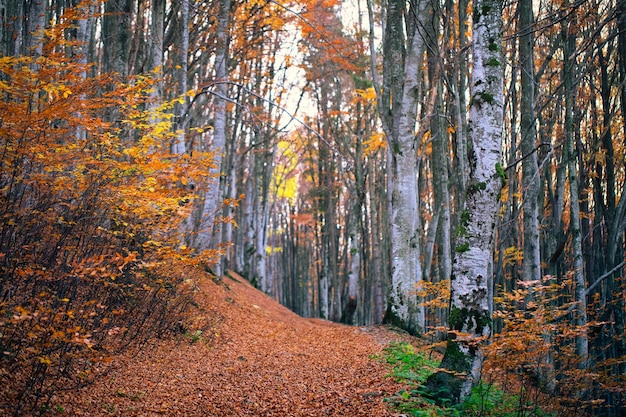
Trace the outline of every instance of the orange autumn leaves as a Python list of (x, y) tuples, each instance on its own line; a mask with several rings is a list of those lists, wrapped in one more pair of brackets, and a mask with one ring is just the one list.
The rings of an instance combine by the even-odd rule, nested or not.
[(0, 318), (0, 386), (0, 415), (4, 404), (11, 404), (20, 412), (32, 412), (42, 400), (59, 388), (83, 383), (95, 376), (97, 365), (106, 362), (111, 352), (171, 328), (183, 318), (189, 289), (184, 276), (185, 264), (203, 260), (179, 249), (181, 228), (211, 166), (211, 154), (198, 152), (192, 156), (172, 155), (169, 147), (175, 135), (170, 121), (172, 104), (150, 102), (154, 79), (148, 75), (122, 81), (115, 75), (90, 76), (91, 67), (80, 63), (80, 57), (72, 54), (72, 44), (66, 37), (73, 22), (68, 19), (46, 31), (42, 56), (0, 57)]

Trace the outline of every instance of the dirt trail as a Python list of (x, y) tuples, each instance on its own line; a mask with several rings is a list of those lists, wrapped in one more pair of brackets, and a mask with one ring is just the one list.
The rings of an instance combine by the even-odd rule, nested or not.
[(65, 410), (65, 415), (111, 416), (354, 416), (391, 416), (382, 400), (403, 388), (385, 376), (389, 369), (370, 357), (380, 353), (387, 342), (404, 337), (382, 328), (349, 327), (320, 320), (302, 319), (241, 279), (235, 280), (225, 278), (222, 284), (208, 280), (200, 285), (202, 303), (208, 319), (219, 318), (213, 329), (203, 332), (196, 344), (186, 340), (158, 342), (135, 356), (121, 359), (118, 366), (104, 378), (81, 392), (55, 399)]

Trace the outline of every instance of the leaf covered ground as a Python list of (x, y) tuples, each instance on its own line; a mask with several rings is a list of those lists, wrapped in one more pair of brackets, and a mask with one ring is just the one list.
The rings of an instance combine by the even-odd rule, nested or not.
[(407, 338), (384, 328), (345, 326), (321, 320), (300, 318), (241, 279), (234, 278), (218, 282), (207, 279), (198, 285), (198, 313), (196, 327), (179, 338), (155, 342), (134, 354), (115, 359), (114, 364), (97, 382), (78, 391), (68, 392), (53, 399), (50, 410), (62, 411), (64, 415), (106, 416), (392, 416), (383, 400), (403, 388), (387, 376), (389, 369), (379, 360), (374, 359), (390, 341)]

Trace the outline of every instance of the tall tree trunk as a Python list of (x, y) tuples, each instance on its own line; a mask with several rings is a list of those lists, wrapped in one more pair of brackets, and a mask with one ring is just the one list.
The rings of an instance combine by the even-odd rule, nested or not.
[[(441, 59), (438, 42), (441, 10), (432, 8), (433, 16), (426, 27), (428, 48), (427, 52), (428, 60), (429, 77), (431, 94), (435, 94), (434, 105), (434, 111), (429, 122), (432, 141), (432, 174), (434, 201), (434, 206), (438, 213), (433, 219), (438, 219), (438, 225), (433, 225), (434, 233), (439, 236), (438, 245), (440, 277), (446, 280), (450, 278), (452, 261), (451, 238), (451, 203), (449, 191), (448, 159), (449, 151), (448, 137), (445, 125), (446, 120), (443, 114), (443, 92), (441, 76)], [(432, 281), (437, 281), (429, 269), (425, 269), (425, 275), (429, 275)]]
[[(150, 14), (151, 12), (150, 39), (150, 52), (149, 50), (150, 65), (149, 70), (155, 72), (155, 77), (162, 77), (163, 71), (164, 36), (165, 4), (165, 0), (152, 0)], [(163, 94), (163, 83), (160, 79), (154, 87), (154, 91), (152, 93), (153, 100), (157, 101), (161, 99)]]
[(41, 56), (43, 47), (43, 40), (46, 18), (46, 14), (47, 0), (32, 0), (27, 3), (29, 7), (27, 17), (27, 21), (25, 35), (25, 54), (35, 57)]
[[(429, 230), (429, 234), (425, 254), (424, 277), (434, 283), (449, 279), (451, 274), (452, 260), (451, 227), (451, 200), (449, 191), (450, 181), (448, 173), (449, 167), (449, 145), (443, 106), (442, 59), (439, 44), (442, 10), (438, 7), (433, 7), (430, 22), (425, 26), (427, 47), (429, 91), (434, 97), (433, 111), (430, 115), (429, 125), (432, 142), (432, 175), (434, 211)], [(442, 309), (436, 308), (433, 312), (429, 324), (433, 326), (440, 326), (445, 325), (446, 321), (442, 316)], [(432, 270), (432, 261), (435, 241), (437, 244), (437, 271)]]
[[(89, 45), (91, 34), (91, 28), (93, 21), (93, 5), (86, 2), (88, 4), (81, 4), (79, 0), (75, 3), (79, 10), (80, 16), (77, 22), (76, 35), (76, 39), (78, 43), (73, 52), (78, 56), (78, 63), (83, 66), (84, 70), (81, 73), (81, 77), (86, 80), (87, 76), (87, 65), (90, 59), (89, 52)], [(86, 137), (85, 127), (80, 125), (75, 128), (76, 141), (83, 141)], [(77, 116), (80, 118), (80, 112)]]
[(105, 3), (105, 13), (103, 17), (103, 26), (102, 30), (103, 36), (103, 68), (104, 72), (116, 73), (123, 77), (129, 75), (129, 61), (131, 16), (132, 4), (132, 0), (110, 0)]
[[(616, 7), (616, 14), (618, 30), (618, 43), (620, 84), (622, 124), (622, 130), (626, 131), (626, 0), (618, 0)], [(615, 326), (616, 334), (621, 335), (625, 333), (626, 310), (624, 307), (625, 303), (623, 297), (619, 297), (620, 291), (611, 291), (610, 296), (614, 305)], [(612, 237), (614, 240), (619, 239), (624, 239), (624, 233), (626, 214), (626, 198), (622, 192), (618, 206), (615, 232)], [(622, 338), (616, 341), (615, 353), (615, 357), (621, 357), (626, 354), (626, 341)], [(618, 258), (624, 257), (624, 250), (622, 249), (615, 253), (608, 255), (617, 262)], [(608, 285), (609, 290), (617, 286), (614, 278), (612, 276)], [(626, 364), (621, 364), (620, 371), (623, 375), (626, 371)], [(613, 242), (613, 247), (618, 248), (617, 242)]]
[(7, 0), (0, 0), (0, 52), (3, 56), (7, 56), (11, 55), (8, 48), (10, 36), (9, 35), (10, 31), (11, 23), (9, 23), (10, 15), (10, 10), (8, 9), (6, 4)]
[[(321, 269), (319, 289), (320, 293), (320, 314), (322, 318), (332, 320), (333, 304), (332, 292), (336, 279), (336, 266), (335, 239), (336, 231), (335, 208), (335, 192), (334, 187), (335, 165), (332, 153), (325, 144), (319, 143), (319, 165), (318, 172), (319, 180), (318, 207), (321, 226)], [(321, 128), (322, 135), (327, 138), (331, 135), (329, 108), (331, 101), (329, 90), (329, 83), (324, 83), (320, 86), (319, 101), (318, 106), (322, 115)], [(323, 71), (332, 73), (333, 69), (329, 67), (329, 71)]]
[[(371, 259), (369, 263), (368, 280), (370, 291), (367, 295), (370, 301), (366, 305), (369, 310), (365, 310), (365, 315), (367, 319), (374, 323), (380, 323), (383, 319), (383, 315), (385, 310), (384, 283), (384, 277), (387, 276), (386, 261), (385, 255), (388, 251), (389, 244), (385, 229), (387, 214), (386, 210), (387, 206), (386, 201), (386, 187), (378, 181), (375, 175), (368, 175), (367, 181), (368, 187), (371, 191), (368, 196), (369, 216), (369, 223), (370, 233), (368, 237), (368, 245), (370, 249), (370, 255)], [(384, 171), (380, 166), (380, 160), (371, 157), (368, 162), (368, 172), (375, 172)]]
[(563, 22), (563, 66), (565, 109), (565, 159), (568, 171), (568, 179), (570, 194), (570, 221), (569, 230), (572, 237), (573, 269), (573, 275), (576, 306), (575, 315), (575, 323), (579, 327), (576, 338), (576, 353), (579, 357), (583, 368), (587, 366), (589, 352), (587, 330), (586, 331), (587, 318), (586, 286), (584, 272), (584, 261), (582, 251), (582, 240), (579, 201), (577, 160), (575, 151), (574, 124), (574, 108), (576, 95), (574, 82), (575, 78), (575, 60), (572, 55), (575, 50), (575, 36), (569, 16)]
[(255, 215), (254, 228), (254, 249), (253, 278), (258, 284), (259, 288), (266, 293), (271, 293), (272, 287), (267, 271), (267, 255), (266, 251), (267, 241), (267, 228), (269, 217), (269, 190), (271, 177), (272, 173), (271, 168), (273, 153), (267, 150), (262, 150), (255, 159), (256, 165), (257, 185), (254, 214)]
[(242, 204), (242, 220), (240, 224), (243, 229), (243, 242), (239, 251), (237, 271), (241, 273), (247, 279), (252, 282), (253, 278), (253, 265), (255, 221), (254, 210), (254, 204), (256, 191), (255, 186), (255, 161), (255, 154), (251, 151), (248, 156), (248, 169), (247, 176), (245, 180), (245, 198)]
[[(208, 190), (205, 195), (202, 210), (202, 216), (195, 244), (197, 250), (201, 251), (216, 248), (212, 236), (221, 236), (216, 232), (214, 223), (217, 211), (221, 203), (220, 198), (220, 177), (222, 165), (222, 160), (227, 132), (227, 117), (228, 71), (228, 59), (231, 0), (220, 0), (220, 5), (217, 30), (217, 41), (215, 57), (215, 76), (216, 82), (214, 102), (214, 115), (213, 138), (210, 150), (213, 152), (213, 164), (208, 181)], [(216, 262), (214, 273), (221, 276), (220, 263)]]
[[(413, 334), (421, 333), (424, 329), (424, 309), (417, 294), (417, 287), (422, 279), (419, 227), (417, 142), (415, 136), (415, 126), (417, 118), (418, 88), (425, 44), (420, 28), (425, 24), (427, 16), (428, 1), (420, 1), (416, 10), (412, 10), (408, 13), (415, 21), (415, 30), (409, 37), (409, 45), (403, 67), (403, 73), (395, 75), (390, 81), (389, 92), (400, 91), (400, 99), (393, 103), (392, 111), (393, 117), (391, 130), (388, 134), (389, 179), (391, 199), (390, 216), (391, 265), (391, 286), (385, 321), (396, 325)], [(390, 1), (389, 6), (387, 28), (402, 27), (403, 1)], [(402, 53), (401, 47), (389, 50), (389, 56), (393, 57)], [(389, 32), (388, 36), (402, 36), (401, 29)], [(385, 67), (397, 64), (390, 61)]]
[[(189, 12), (191, 0), (181, 0), (179, 3), (179, 24), (178, 37), (179, 43), (177, 47), (178, 58), (175, 73), (177, 88), (176, 94), (180, 97), (180, 101), (176, 103), (175, 108), (177, 136), (175, 137), (172, 152), (180, 156), (186, 152), (185, 135), (186, 119), (187, 88), (188, 66), (189, 34)], [(153, 0), (153, 7), (164, 12), (165, 0)]]
[[(456, 160), (458, 169), (456, 171), (458, 174), (455, 179), (456, 187), (456, 195), (463, 196), (466, 190), (468, 174), (467, 157), (467, 135), (468, 129), (466, 115), (467, 102), (466, 100), (467, 78), (467, 52), (464, 52), (466, 44), (469, 40), (467, 34), (468, 33), (467, 16), (468, 0), (458, 0), (458, 20), (459, 54), (454, 76), (456, 82), (453, 86), (454, 90), (454, 112), (456, 124)], [(456, 198), (456, 204), (458, 209), (457, 212), (460, 212), (463, 198)]]
[(0, 35), (2, 42), (0, 51), (5, 56), (16, 56), (22, 53), (23, 41), (23, 33), (25, 20), (24, 11), (25, 1), (21, 0), (16, 1), (6, 0), (2, 0), (0, 5), (1, 9), (0, 22), (2, 26), (0, 29)]
[[(347, 253), (348, 265), (347, 269), (348, 281), (348, 286), (347, 301), (344, 310), (344, 317), (343, 321), (349, 324), (353, 324), (359, 320), (358, 315), (355, 321), (355, 314), (363, 302), (363, 298), (359, 298), (359, 288), (361, 285), (362, 258), (365, 258), (363, 240), (363, 221), (362, 217), (365, 200), (365, 188), (363, 160), (361, 138), (357, 137), (354, 152), (354, 185), (352, 188), (350, 196), (352, 200), (347, 222)], [(362, 125), (363, 121), (359, 120), (356, 131), (363, 133)], [(359, 104), (357, 113), (360, 115), (362, 111)]]
[(520, 146), (522, 154), (522, 181), (524, 193), (523, 204), (524, 241), (523, 246), (523, 280), (527, 282), (538, 282), (541, 278), (539, 232), (539, 213), (538, 200), (540, 188), (537, 153), (535, 148), (536, 136), (534, 106), (535, 74), (534, 66), (533, 8), (533, 0), (520, 0), (518, 4), (519, 10), (519, 43), (521, 90), (521, 142)]
[(479, 381), (483, 358), (481, 346), (491, 333), (491, 270), (494, 229), (504, 173), (500, 165), (502, 138), (504, 99), (503, 95), (502, 34), (502, 0), (479, 0), (474, 3), (472, 96), (469, 136), (472, 147), (469, 154), (470, 181), (464, 210), (461, 215), (451, 279), (451, 302), (449, 322), (450, 333), (445, 354), (441, 364), (447, 371), (440, 371), (432, 375), (426, 383), (432, 391), (440, 391), (441, 387), (448, 387), (447, 392), (441, 392), (440, 396), (459, 403), (469, 394), (473, 385)]

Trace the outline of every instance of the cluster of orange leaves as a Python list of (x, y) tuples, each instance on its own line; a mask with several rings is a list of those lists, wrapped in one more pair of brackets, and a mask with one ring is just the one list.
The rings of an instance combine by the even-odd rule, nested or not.
[[(626, 359), (590, 361), (585, 365), (585, 361), (575, 353), (576, 337), (585, 334), (590, 335), (608, 323), (591, 321), (582, 326), (577, 326), (572, 319), (575, 313), (571, 279), (556, 282), (552, 277), (546, 276), (542, 282), (519, 283), (519, 288), (508, 292), (500, 291), (495, 298), (495, 308), (493, 313), (494, 327), (498, 328), (490, 338), (472, 338), (480, 346), (485, 356), (482, 381), (488, 384), (495, 384), (508, 393), (515, 395), (515, 402), (502, 405), (501, 411), (515, 412), (519, 415), (536, 415), (536, 409), (556, 415), (597, 415), (603, 412), (604, 402), (602, 396), (607, 392), (621, 394), (625, 391), (624, 376), (615, 371)], [(450, 296), (449, 281), (441, 281), (436, 283), (422, 282), (417, 289), (417, 295), (423, 298), (424, 308), (447, 310)], [(427, 336), (453, 334), (458, 338), (470, 338), (469, 334), (457, 331), (451, 332), (445, 324), (434, 322)], [(446, 346), (444, 341), (431, 344), (432, 348)]]
[(595, 415), (603, 405), (601, 392), (612, 391), (624, 392), (623, 377), (611, 371), (613, 364), (601, 361), (587, 363), (576, 354), (575, 344), (577, 335), (589, 334), (606, 323), (590, 321), (582, 326), (575, 325), (572, 320), (575, 302), (571, 299), (571, 279), (558, 283), (547, 277), (544, 281), (521, 285), (519, 289), (497, 296), (493, 320), (501, 320), (502, 328), (485, 348), (486, 359), (483, 374), (484, 381), (497, 383), (510, 393), (516, 394), (519, 402), (513, 405), (518, 409), (527, 411), (524, 415), (534, 415), (530, 412), (537, 406), (556, 415)]
[(43, 406), (55, 391), (93, 379), (93, 366), (109, 359), (110, 353), (149, 337), (152, 330), (167, 331), (183, 318), (189, 293), (184, 276), (185, 263), (202, 261), (179, 248), (181, 225), (188, 215), (212, 160), (210, 154), (172, 155), (169, 146), (175, 135), (170, 118), (172, 103), (151, 103), (152, 76), (123, 80), (113, 75), (91, 75), (95, 70), (70, 54), (75, 43), (64, 36), (73, 23), (71, 15), (46, 31), (42, 56), (0, 57), (0, 387), (0, 414), (31, 413)]

